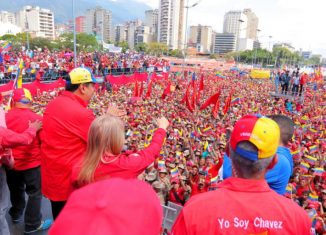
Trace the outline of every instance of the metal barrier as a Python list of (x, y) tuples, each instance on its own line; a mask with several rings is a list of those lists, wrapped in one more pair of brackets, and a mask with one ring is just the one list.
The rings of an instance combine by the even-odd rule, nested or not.
[[(137, 72), (139, 73), (146, 72), (146, 69), (144, 68), (135, 69), (131, 68), (127, 68), (125, 69), (113, 69), (105, 71), (99, 71), (93, 75), (97, 76), (104, 76), (104, 77), (108, 75), (118, 76), (121, 75), (129, 75), (133, 74)], [(67, 76), (67, 74), (65, 75), (58, 74), (58, 72), (53, 72), (46, 72), (44, 76), (40, 79), (43, 81), (54, 81), (60, 78), (61, 77)], [(36, 79), (34, 74), (34, 76), (30, 77), (23, 76), (23, 82), (32, 82)], [(0, 84), (5, 84), (16, 78), (14, 77), (10, 78), (6, 77), (7, 78), (0, 79)]]
[(169, 201), (167, 206), (162, 205), (163, 209), (163, 224), (162, 226), (164, 230), (171, 231), (173, 225), (183, 207), (177, 204), (170, 202)]

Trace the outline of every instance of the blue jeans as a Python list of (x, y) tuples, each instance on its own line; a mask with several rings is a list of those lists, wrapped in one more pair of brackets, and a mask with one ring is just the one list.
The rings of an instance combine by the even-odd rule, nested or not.
[(8, 224), (6, 220), (6, 214), (8, 210), (9, 206), (9, 192), (6, 180), (6, 173), (3, 167), (0, 166), (0, 234), (10, 234)]

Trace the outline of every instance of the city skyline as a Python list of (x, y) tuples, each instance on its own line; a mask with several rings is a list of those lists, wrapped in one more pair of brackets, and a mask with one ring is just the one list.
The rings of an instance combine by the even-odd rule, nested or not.
[[(326, 42), (324, 39), (326, 36), (326, 30), (322, 31), (318, 22), (322, 22), (323, 14), (326, 4), (323, 0), (312, 0), (308, 3), (304, 0), (267, 0), (263, 1), (255, 0), (193, 0), (189, 0), (189, 5), (199, 2), (197, 6), (189, 9), (189, 26), (198, 24), (212, 26), (213, 30), (219, 33), (223, 31), (223, 20), (225, 12), (232, 10), (242, 10), (246, 8), (251, 8), (256, 14), (259, 19), (259, 29), (261, 30), (258, 36), (264, 47), (268, 48), (270, 44), (281, 42), (290, 42), (297, 50), (301, 48), (304, 51), (310, 50), (315, 54), (321, 54), (326, 58)], [(146, 4), (152, 8), (158, 8), (158, 0), (135, 0)], [(270, 41), (269, 36), (273, 36)]]
[[(223, 32), (224, 14), (229, 11), (242, 11), (247, 8), (251, 9), (255, 13), (259, 19), (259, 27), (260, 31), (258, 37), (264, 48), (271, 49), (273, 44), (281, 42), (290, 43), (298, 50), (307, 51), (312, 51), (313, 54), (320, 54), (326, 58), (326, 42), (322, 40), (326, 35), (326, 31), (319, 30), (320, 26), (317, 22), (321, 22), (323, 8), (317, 6), (324, 5), (322, 0), (313, 0), (309, 2), (312, 4), (306, 4), (306, 0), (268, 0), (264, 1), (254, 0), (189, 0), (189, 6), (198, 3), (195, 7), (189, 9), (188, 34), (189, 35), (190, 26), (202, 25), (205, 26), (211, 26), (214, 31), (218, 33)], [(159, 5), (159, 0), (131, 0), (134, 4), (138, 3), (142, 5), (147, 4), (148, 9), (157, 9)], [(102, 2), (104, 4), (110, 2), (114, 2), (114, 4), (125, 3), (125, 0), (107, 0)], [(97, 0), (94, 6), (99, 3)], [(37, 1), (34, 2), (37, 6)]]

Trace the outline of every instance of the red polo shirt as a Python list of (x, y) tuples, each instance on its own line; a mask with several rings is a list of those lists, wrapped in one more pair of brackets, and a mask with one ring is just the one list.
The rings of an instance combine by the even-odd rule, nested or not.
[[(15, 160), (14, 166), (14, 170), (25, 170), (33, 168), (40, 166), (41, 162), (41, 158), (40, 139), (38, 135), (30, 145), (12, 148), (12, 154)], [(34, 112), (27, 108), (12, 108), (6, 115), (6, 120), (7, 128), (13, 131), (18, 133), (22, 133), (29, 128), (29, 122), (33, 122), (36, 120), (42, 121), (42, 117)]]
[(252, 234), (285, 235), (289, 234), (304, 235), (310, 234), (311, 222), (306, 212), (292, 201), (279, 195), (270, 189), (265, 180), (250, 180), (231, 177), (219, 184), (219, 189), (198, 195), (190, 199), (179, 215), (172, 230), (172, 235), (194, 235), (241, 234), (245, 235)]
[(41, 171), (42, 175), (42, 191), (45, 196), (54, 201), (65, 201), (69, 197), (71, 178), (71, 173), (73, 165), (81, 159), (86, 149), (88, 131), (91, 124), (95, 117), (91, 110), (87, 109), (87, 103), (71, 92), (65, 91), (63, 94), (48, 104), (44, 114), (43, 121), (42, 143), (41, 148), (43, 154)]

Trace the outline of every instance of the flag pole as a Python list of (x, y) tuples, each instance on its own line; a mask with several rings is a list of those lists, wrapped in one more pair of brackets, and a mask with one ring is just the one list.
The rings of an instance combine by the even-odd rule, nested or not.
[(73, 33), (74, 49), (74, 65), (75, 69), (77, 66), (77, 60), (76, 62), (77, 57), (76, 42), (76, 29), (75, 14), (75, 2), (76, 1), (72, 0), (72, 10), (73, 26)]

